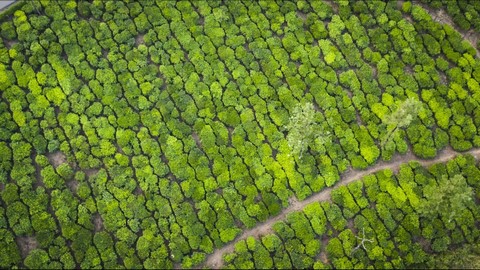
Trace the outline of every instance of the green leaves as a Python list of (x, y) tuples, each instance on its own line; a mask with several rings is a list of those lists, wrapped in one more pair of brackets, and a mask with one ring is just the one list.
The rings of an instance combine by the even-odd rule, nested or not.
[[(6, 228), (0, 259), (0, 267), (103, 268), (173, 268), (176, 264), (190, 268), (199, 267), (210, 252), (233, 240), (243, 230), (280, 213), (294, 193), (299, 201), (342, 180), (340, 174), (351, 168), (364, 169), (376, 163), (381, 152), (376, 141), (380, 141), (384, 159), (409, 151), (428, 159), (449, 144), (458, 151), (480, 145), (478, 104), (480, 75), (474, 49), (452, 27), (438, 25), (420, 5), (405, 2), (402, 13), (394, 2), (344, 1), (329, 3), (318, 1), (223, 1), (72, 1), (60, 2), (30, 1), (3, 16), (0, 23), (0, 187), (3, 204), (0, 208), (0, 229)], [(435, 251), (447, 250), (450, 244), (477, 240), (470, 223), (478, 218), (471, 207), (455, 212), (454, 222), (468, 224), (459, 229), (449, 222), (447, 234), (439, 218), (424, 226), (424, 217), (415, 214), (425, 204), (420, 200), (423, 187), (428, 195), (431, 176), (416, 168), (401, 179), (385, 175), (368, 177), (366, 187), (342, 188), (331, 193), (334, 204), (314, 204), (302, 213), (289, 215), (283, 227), (261, 241), (251, 238), (240, 253), (227, 259), (236, 268), (309, 268), (313, 266), (345, 268), (403, 268), (424, 260), (420, 247), (409, 240), (421, 230)], [(450, 1), (445, 10), (462, 29), (480, 26), (476, 5)], [(378, 244), (367, 253), (362, 250), (351, 257), (345, 247), (353, 244), (353, 232), (363, 226)], [(41, 249), (20, 255), (17, 238), (34, 235)], [(472, 174), (468, 181), (473, 183), (476, 170), (448, 166), (449, 175)], [(59, 166), (48, 153), (61, 149), (69, 161)], [(342, 242), (321, 246), (339, 235)], [(328, 252), (339, 257), (324, 258)], [(447, 173), (439, 169), (437, 176)], [(418, 92), (422, 101), (415, 101)]]
[(412, 98), (408, 98), (399, 105), (396, 110), (389, 114), (384, 116), (382, 120), (387, 129), (387, 133), (383, 136), (382, 141), (382, 149), (388, 141), (392, 139), (392, 136), (401, 129), (407, 127), (415, 120), (423, 106), (421, 102), (417, 100)]
[(303, 153), (309, 146), (313, 142), (314, 138), (322, 135), (318, 135), (318, 126), (315, 122), (315, 110), (312, 103), (305, 103), (301, 105), (298, 105), (294, 108), (290, 117), (289, 122), (286, 126), (288, 132), (287, 139), (288, 144), (291, 150), (292, 155), (302, 157)]
[(33, 249), (27, 257), (24, 262), (27, 267), (31, 269), (44, 269), (49, 267), (48, 265), (49, 259), (50, 261), (48, 254), (45, 250), (41, 249)]
[(450, 178), (444, 174), (438, 181), (438, 185), (427, 186), (424, 191), (424, 198), (422, 203), (421, 214), (429, 218), (433, 218), (438, 215), (442, 217), (448, 224), (460, 216), (462, 212), (473, 205), (473, 190), (467, 183), (463, 176), (458, 174)]
[(422, 107), (422, 103), (412, 98), (409, 98), (402, 102), (394, 112), (388, 116), (383, 120), (385, 124), (389, 125), (393, 125), (397, 128), (402, 128), (408, 126), (415, 118), (419, 112)]

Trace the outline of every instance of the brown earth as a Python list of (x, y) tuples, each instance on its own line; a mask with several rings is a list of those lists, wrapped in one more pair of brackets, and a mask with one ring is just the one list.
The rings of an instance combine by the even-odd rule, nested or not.
[(199, 149), (203, 149), (201, 141), (198, 134), (194, 131), (192, 132), (192, 136), (196, 144)]
[(55, 169), (62, 164), (67, 162), (67, 160), (66, 155), (59, 151), (58, 151), (51, 153), (47, 154), (47, 158), (48, 158), (50, 163), (52, 164)]
[(93, 218), (94, 230), (95, 232), (99, 232), (103, 230), (104, 226), (103, 224), (103, 220), (99, 213), (95, 213), (97, 214), (94, 214)]
[(90, 178), (98, 173), (99, 169), (87, 169), (83, 171), (85, 172), (85, 173), (88, 178)]
[(144, 44), (144, 35), (140, 34), (135, 38), (135, 45), (138, 46), (141, 44)]
[(16, 242), (18, 247), (19, 247), (21, 255), (22, 258), (26, 258), (30, 252), (38, 247), (38, 243), (36, 239), (34, 237), (30, 236), (18, 236), (20, 237), (16, 237)]
[(18, 41), (9, 40), (5, 42), (5, 46), (9, 49), (11, 49), (14, 45), (18, 43)]
[(74, 193), (75, 195), (77, 192), (79, 183), (77, 183), (79, 182), (75, 180), (71, 180), (67, 182), (66, 183), (67, 187), (71, 190), (70, 191)]
[(144, 192), (140, 186), (137, 186), (133, 192), (133, 194), (138, 196), (140, 195), (144, 195)]

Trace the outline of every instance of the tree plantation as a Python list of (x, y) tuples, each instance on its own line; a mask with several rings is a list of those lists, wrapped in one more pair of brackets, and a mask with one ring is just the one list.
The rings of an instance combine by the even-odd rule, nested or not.
[(454, 0), (387, 1), (359, 0), (264, 0), (260, 1), (168, 0), (19, 0), (0, 12), (0, 268), (105, 268), (109, 269), (234, 268), (479, 268), (480, 257), (480, 1)]

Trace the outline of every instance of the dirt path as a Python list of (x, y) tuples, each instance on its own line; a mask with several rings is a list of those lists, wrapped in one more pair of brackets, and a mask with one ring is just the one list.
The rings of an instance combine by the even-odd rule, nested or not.
[[(272, 225), (278, 221), (285, 219), (286, 215), (292, 212), (301, 210), (307, 205), (316, 201), (325, 201), (330, 200), (330, 196), (332, 189), (342, 185), (346, 185), (354, 181), (359, 180), (365, 176), (388, 168), (396, 173), (401, 165), (410, 161), (417, 161), (423, 166), (427, 167), (435, 163), (439, 163), (447, 161), (459, 154), (472, 154), (477, 160), (480, 159), (480, 149), (475, 149), (462, 153), (457, 152), (450, 148), (446, 148), (433, 159), (429, 160), (423, 160), (413, 155), (410, 151), (404, 155), (395, 155), (390, 162), (379, 161), (375, 166), (363, 171), (350, 169), (346, 173), (342, 175), (341, 179), (334, 187), (327, 188), (303, 201), (299, 201), (293, 197), (290, 200), (290, 205), (286, 208), (278, 215), (269, 219), (265, 222), (258, 224), (256, 227), (246, 230), (233, 241), (222, 248), (217, 250), (208, 257), (204, 265), (208, 268), (218, 269), (223, 266), (223, 254), (234, 252), (234, 246), (236, 242), (243, 240), (250, 236), (258, 237), (272, 232)], [(413, 3), (425, 9), (431, 16), (433, 20), (443, 24), (448, 24), (461, 34), (464, 39), (471, 43), (472, 47), (476, 50), (478, 59), (480, 57), (480, 52), (476, 46), (478, 40), (480, 40), (480, 34), (473, 31), (464, 31), (459, 28), (445, 11), (441, 9), (433, 9), (416, 1)], [(399, 0), (400, 7), (404, 1)], [(328, 0), (327, 3), (331, 4)]]
[(461, 153), (456, 151), (449, 147), (438, 153), (436, 158), (428, 160), (423, 160), (413, 155), (410, 151), (404, 155), (395, 155), (392, 160), (387, 162), (381, 161), (374, 166), (366, 170), (355, 170), (351, 169), (344, 174), (339, 182), (333, 186), (325, 189), (302, 201), (298, 201), (294, 196), (290, 200), (290, 205), (282, 211), (279, 215), (275, 216), (251, 229), (246, 230), (233, 241), (222, 248), (217, 250), (208, 257), (204, 265), (208, 268), (215, 269), (220, 269), (223, 265), (223, 254), (234, 252), (234, 246), (236, 242), (240, 241), (252, 236), (257, 238), (272, 232), (272, 227), (276, 222), (284, 219), (289, 213), (301, 210), (307, 205), (317, 201), (325, 201), (330, 200), (330, 196), (332, 189), (345, 185), (360, 179), (365, 176), (386, 169), (390, 169), (396, 173), (399, 169), (401, 165), (413, 161), (419, 162), (422, 166), (427, 167), (433, 164), (445, 162), (460, 154), (470, 154), (474, 156), (476, 160), (480, 159), (480, 149), (474, 149)]
[[(418, 1), (411, 2), (416, 5), (420, 6), (429, 13), (433, 20), (442, 24), (448, 24), (453, 28), (459, 33), (460, 33), (463, 39), (468, 41), (476, 51), (476, 56), (480, 59), (480, 52), (478, 47), (477, 49), (477, 43), (480, 39), (480, 34), (473, 29), (466, 31), (459, 28), (448, 14), (442, 9), (444, 8), (434, 9), (429, 6)], [(404, 2), (403, 0), (399, 0), (397, 5), (401, 6)]]

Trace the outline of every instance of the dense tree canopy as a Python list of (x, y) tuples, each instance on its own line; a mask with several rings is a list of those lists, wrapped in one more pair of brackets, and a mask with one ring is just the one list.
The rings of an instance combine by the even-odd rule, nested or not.
[[(17, 2), (0, 13), (0, 268), (200, 268), (217, 256), (225, 245), (235, 245), (235, 253), (226, 255), (224, 265), (240, 268), (382, 268), (431, 267), (433, 255), (448, 256), (452, 248), (478, 242), (478, 190), (478, 167), (470, 155), (425, 169), (401, 157), (435, 158), (480, 147), (480, 63), (475, 42), (478, 32), (480, 6), (474, 2), (437, 0), (413, 1), (255, 1), (126, 1), (42, 0)], [(274, 217), (282, 220), (264, 235), (234, 240), (245, 231), (267, 224)], [(399, 170), (384, 170), (367, 176), (363, 171), (395, 166), (404, 161)], [(300, 209), (304, 200), (317, 195), (323, 200)], [(348, 177), (366, 176), (346, 186), (335, 187)], [(351, 252), (362, 240), (366, 246)], [(445, 12), (439, 17), (435, 9)]]

